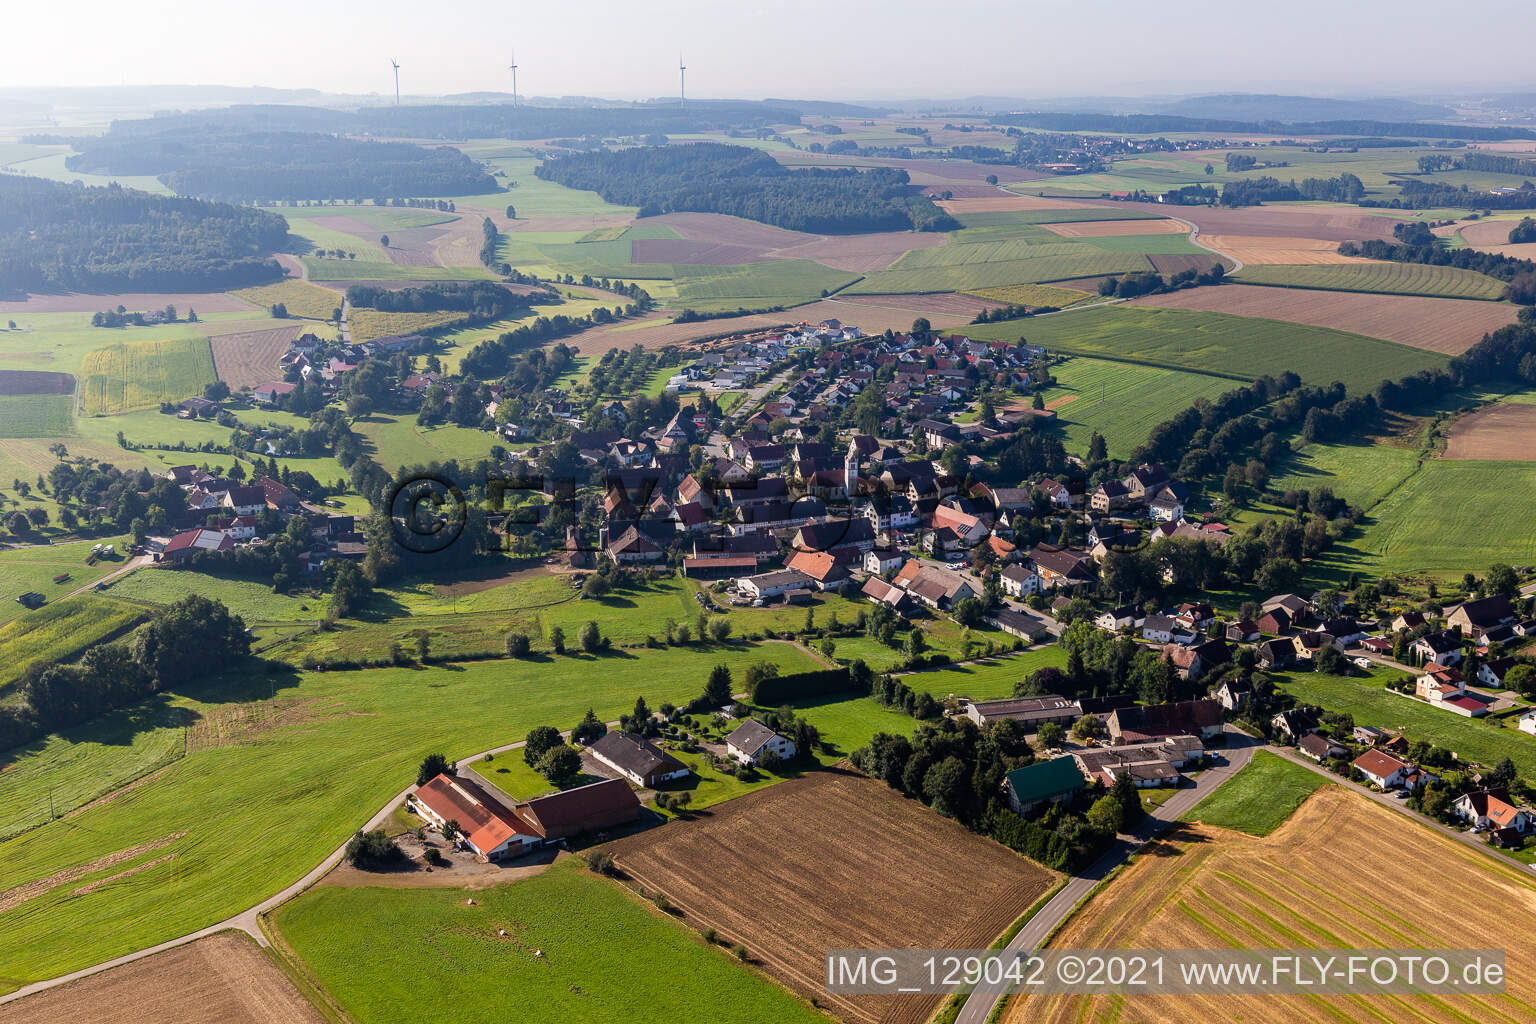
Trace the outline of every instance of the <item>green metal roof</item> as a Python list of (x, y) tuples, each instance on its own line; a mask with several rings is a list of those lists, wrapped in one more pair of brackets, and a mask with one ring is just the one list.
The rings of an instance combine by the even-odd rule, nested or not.
[(1006, 779), (1020, 805), (1025, 805), (1082, 789), (1087, 785), (1072, 756), (1064, 756), (1014, 769), (1007, 774)]

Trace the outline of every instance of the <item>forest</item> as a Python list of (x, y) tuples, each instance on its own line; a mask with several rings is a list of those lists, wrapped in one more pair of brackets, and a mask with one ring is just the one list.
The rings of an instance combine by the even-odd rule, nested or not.
[(96, 174), (153, 175), (177, 193), (224, 201), (241, 202), (474, 195), (498, 191), (498, 184), (478, 163), (453, 147), (428, 148), (411, 143), (363, 141), (324, 134), (297, 132), (206, 131), (195, 129), (174, 129), (157, 132), (118, 132), (75, 142), (80, 151), (65, 161), (70, 170)]
[(1294, 180), (1282, 182), (1271, 176), (1232, 181), (1223, 186), (1220, 201), (1224, 206), (1246, 206), (1259, 205), (1266, 200), (1279, 202), (1305, 200), (1356, 203), (1366, 194), (1363, 184), (1355, 174), (1346, 172), (1335, 178), (1306, 178), (1298, 185)]
[(849, 169), (788, 169), (761, 151), (715, 143), (698, 143), (684, 146), (592, 151), (545, 160), (536, 171), (537, 176), (572, 188), (595, 191), (610, 203), (638, 207), (641, 218), (672, 212), (706, 212), (732, 215), (792, 230), (830, 234), (907, 230), (948, 231), (961, 226), (910, 185), (906, 171), (883, 168), (861, 171)]
[(281, 247), (287, 234), (287, 220), (271, 213), (194, 199), (158, 196), (117, 186), (87, 187), (13, 175), (0, 175), (0, 297), (21, 298), (28, 292), (72, 291), (98, 292), (224, 290), (280, 279), (283, 268), (267, 255)]
[(388, 312), (418, 312), (461, 311), (485, 318), (505, 318), (536, 303), (552, 304), (561, 300), (552, 292), (516, 293), (498, 282), (475, 281), (471, 282), (436, 282), (418, 286), (392, 289), (379, 286), (358, 284), (349, 287), (345, 296), (352, 306), (370, 308)]

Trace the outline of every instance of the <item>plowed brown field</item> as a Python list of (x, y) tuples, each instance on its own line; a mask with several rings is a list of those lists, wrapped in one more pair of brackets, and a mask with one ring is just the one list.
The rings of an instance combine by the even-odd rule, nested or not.
[(323, 1019), (245, 933), (224, 932), (0, 1006), (0, 1021), (4, 1024), (55, 1024), (80, 1021), (107, 1024), (322, 1024)]
[[(1136, 862), (1083, 908), (1050, 943), (1056, 948), (1502, 948), (1506, 953), (1507, 991), (1503, 994), (1454, 996), (1238, 995), (1024, 996), (1013, 1001), (1003, 1019), (1009, 1024), (1057, 1024), (1113, 1020), (1155, 1024), (1188, 1024), (1192, 1021), (1241, 1021), (1247, 1024), (1287, 1024), (1361, 1022), (1433, 1024), (1495, 1020), (1505, 1024), (1536, 1021), (1536, 954), (1529, 937), (1536, 932), (1536, 889), (1529, 878), (1361, 796), (1333, 786), (1312, 796), (1285, 825), (1264, 840), (1210, 827), (1185, 826), (1146, 848)], [(1414, 870), (1413, 865), (1433, 865), (1428, 875)]]
[[(1357, 212), (1344, 207), (1266, 206), (1231, 209), (1221, 207), (1183, 206), (1177, 208), (1176, 215), (1199, 226), (1202, 233), (1249, 236), (1296, 237), (1336, 242), (1376, 238), (1391, 241), (1394, 218)], [(1089, 205), (1154, 212), (1162, 216), (1170, 214), (1167, 206), (1154, 203), (1123, 203), (1111, 201), (1084, 201)]]
[(1473, 300), (1293, 289), (1234, 284), (1224, 284), (1135, 299), (1137, 305), (1176, 309), (1198, 310), (1292, 322), (1346, 331), (1448, 354), (1461, 354), (1481, 339), (1484, 334), (1514, 321), (1517, 310), (1513, 305)]
[(1468, 460), (1536, 461), (1536, 405), (1499, 403), (1456, 420), (1449, 431), (1445, 459)]
[(707, 816), (616, 841), (610, 848), (617, 864), (648, 892), (662, 891), (694, 927), (716, 927), (723, 941), (743, 943), (773, 976), (847, 1020), (883, 1024), (920, 1024), (934, 1011), (940, 996), (830, 996), (825, 993), (825, 953), (827, 949), (917, 947), (984, 948), (1048, 889), (1055, 874), (859, 774), (829, 771), (786, 782), (713, 808)]

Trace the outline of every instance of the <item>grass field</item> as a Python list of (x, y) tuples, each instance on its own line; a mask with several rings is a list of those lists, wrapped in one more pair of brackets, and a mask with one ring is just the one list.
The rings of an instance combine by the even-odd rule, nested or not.
[(876, 733), (883, 732), (909, 737), (919, 725), (918, 721), (902, 711), (885, 708), (868, 696), (835, 696), (829, 699), (795, 702), (792, 706), (817, 728), (824, 744), (830, 745), (830, 751), (822, 756), (822, 760), (832, 763), (847, 757), (860, 747), (865, 746)]
[(97, 348), (86, 354), (82, 362), (81, 396), (85, 415), (108, 415), (158, 406), (162, 402), (201, 396), (205, 387), (216, 380), (211, 349), (207, 338), (184, 338), (175, 340), (131, 342)]
[[(976, 262), (946, 265), (897, 268), (873, 272), (848, 290), (850, 294), (907, 294), (958, 291), (969, 293), (1022, 284), (1041, 283), (1112, 274), (1151, 270), (1151, 264), (1145, 256), (1137, 253), (1114, 253), (1079, 244), (1049, 248), (1071, 249), (1070, 253), (996, 262)], [(919, 252), (942, 253), (949, 246)], [(957, 248), (989, 248), (985, 246), (966, 246)]]
[(1180, 820), (1227, 828), (1257, 836), (1268, 835), (1285, 822), (1307, 797), (1327, 782), (1325, 778), (1278, 755), (1261, 750), (1254, 753), (1251, 761), (1232, 778), (1186, 813)]
[(1276, 468), (1269, 484), (1271, 490), (1281, 494), (1287, 489), (1308, 490), (1320, 486), (1330, 487), (1335, 494), (1358, 508), (1370, 508), (1416, 471), (1419, 455), (1409, 447), (1390, 444), (1357, 445), (1343, 444), (1311, 444), (1293, 453), (1287, 461)]
[(399, 1020), (401, 1007), (416, 1002), (424, 991), (454, 1009), (453, 1018), (466, 1024), (497, 1024), (509, 1020), (623, 1021), (654, 1024), (690, 1019), (707, 1006), (710, 1017), (744, 1024), (824, 1021), (820, 1014), (615, 883), (587, 872), (576, 858), (566, 858), (534, 878), (474, 892), (475, 906), (466, 906), (465, 893), (455, 889), (317, 888), (279, 911), (275, 924), (329, 992), (362, 1024)]
[(1481, 273), (1460, 268), (1401, 263), (1363, 263), (1335, 265), (1265, 265), (1245, 267), (1233, 280), (1239, 283), (1317, 289), (1481, 299), (1499, 299), (1505, 288), (1504, 283)]
[(324, 598), (275, 594), (269, 583), (252, 580), (218, 578), (202, 573), (165, 568), (146, 568), (135, 571), (112, 583), (107, 592), (111, 597), (144, 605), (168, 605), (194, 592), (221, 601), (234, 613), (243, 617), (248, 623), (278, 621), (314, 621), (324, 616)]
[(1093, 432), (1104, 435), (1111, 458), (1125, 458), (1133, 449), (1145, 442), (1152, 427), (1186, 408), (1198, 398), (1211, 399), (1240, 385), (1232, 379), (1191, 372), (1079, 357), (1075, 357), (1051, 369), (1058, 383), (1045, 394), (1048, 407), (1055, 410), (1069, 450), (1085, 455)]
[[(94, 566), (88, 566), (85, 561), (95, 543), (111, 543), (122, 546), (126, 539), (121, 537), (107, 537), (99, 540), (52, 545), (39, 545), (0, 551), (0, 622), (6, 622), (25, 613), (26, 609), (14, 599), (26, 591), (40, 592), (51, 599), (90, 583), (122, 565), (121, 561), (98, 560)], [(52, 578), (66, 572), (72, 577), (63, 584), (53, 584)]]
[(354, 429), (373, 445), (373, 458), (387, 469), (453, 459), (473, 461), (487, 456), (490, 448), (499, 442), (494, 434), (450, 424), (431, 427), (418, 426), (413, 417), (374, 414), (354, 424)]
[(927, 691), (938, 699), (950, 694), (983, 700), (1013, 696), (1013, 685), (1041, 667), (1065, 667), (1066, 657), (1062, 647), (1053, 644), (1039, 648), (985, 660), (904, 674), (901, 680), (914, 689)]
[(1403, 731), (1410, 739), (1428, 741), (1490, 768), (1508, 755), (1523, 775), (1536, 772), (1536, 738), (1493, 721), (1465, 718), (1390, 691), (1383, 686), (1384, 681), (1402, 675), (1394, 670), (1378, 669), (1367, 677), (1339, 677), (1310, 673), (1281, 674), (1274, 677), (1278, 686), (1304, 703), (1318, 704), (1331, 711), (1352, 714), (1356, 724)]
[(69, 395), (24, 394), (20, 395), (0, 395), (0, 438), (62, 438), (73, 434), (71, 414), (74, 398)]
[(238, 290), (231, 293), (268, 310), (273, 304), (282, 303), (291, 316), (329, 321), (335, 310), (341, 307), (344, 298), (336, 292), (301, 280), (289, 279), (274, 284)]
[[(191, 752), (145, 784), (63, 822), (44, 825), (6, 842), (0, 865), (0, 892), (75, 868), (86, 885), (171, 853), (175, 858), (81, 894), (71, 885), (51, 883), (38, 896), (5, 912), (6, 927), (0, 937), (0, 991), (85, 966), (222, 920), (300, 877), (413, 777), (417, 762), (434, 749), (456, 758), (521, 737), (536, 724), (573, 725), (590, 706), (606, 721), (630, 709), (639, 692), (654, 706), (697, 696), (712, 664), (725, 663), (739, 676), (752, 661), (772, 660), (788, 673), (812, 667), (807, 657), (787, 645), (735, 645), (706, 653), (676, 650), (562, 659), (552, 670), (547, 662), (492, 661), (449, 667), (225, 676), (188, 691), (178, 687), (158, 699), (187, 722)], [(36, 806), (47, 797), (30, 780), (47, 777), (75, 744), (49, 744), (27, 777), (0, 774), (0, 804)], [(104, 738), (95, 722), (78, 740), (116, 739), (100, 772), (152, 761), (141, 748), (154, 730)], [(130, 852), (116, 865), (96, 864), (108, 855), (154, 842), (160, 851)]]
[(369, 281), (468, 280), (491, 279), (489, 272), (479, 267), (448, 267), (409, 265), (359, 260), (343, 260), (305, 256), (300, 259), (312, 279), (323, 281)]
[[(1132, 864), (1070, 919), (1049, 944), (1059, 949), (1388, 949), (1469, 948), (1505, 950), (1508, 983), (1505, 992), (1471, 995), (1291, 994), (1211, 992), (1193, 995), (1028, 995), (1011, 1000), (1003, 1024), (1054, 1024), (1114, 1020), (1161, 1024), (1188, 1022), (1193, 1008), (1215, 1019), (1261, 1024), (1363, 1021), (1473, 1022), (1494, 1019), (1514, 1024), (1534, 1021), (1536, 955), (1522, 938), (1536, 927), (1530, 876), (1340, 787), (1326, 787), (1307, 800), (1286, 825), (1262, 839), (1200, 826), (1185, 826), (1145, 848)], [(1457, 878), (1457, 885), (1433, 884), (1404, 864), (1433, 864), (1438, 877)], [(1492, 900), (1505, 909), (1492, 915), (1481, 910)]]
[(1531, 507), (1536, 500), (1536, 465), (1526, 462), (1430, 459), (1370, 511), (1370, 520), (1353, 544), (1361, 554), (1358, 567), (1368, 572), (1424, 573), (1442, 578), (1458, 578), (1466, 571), (1481, 572), (1495, 562), (1518, 565), (1536, 564), (1536, 535), (1527, 516), (1511, 514), (1510, 509)]
[(675, 266), (675, 278), (679, 304), (701, 311), (733, 310), (740, 307), (751, 309), (778, 305), (791, 306), (816, 300), (825, 292), (835, 291), (858, 279), (859, 275), (834, 269), (810, 260), (780, 260), (771, 262), (736, 266)]
[(91, 594), (82, 594), (61, 602), (49, 604), (0, 626), (0, 696), (4, 695), (35, 663), (69, 661), (89, 646), (129, 628), (143, 617), (142, 609)]
[(1383, 379), (1443, 365), (1446, 358), (1435, 353), (1324, 328), (1203, 312), (1106, 306), (1030, 320), (967, 327), (969, 337), (987, 340), (1016, 340), (1021, 334), (1034, 344), (1065, 353), (1103, 357), (1250, 378), (1292, 370), (1313, 385), (1342, 380), (1358, 393), (1369, 390)]

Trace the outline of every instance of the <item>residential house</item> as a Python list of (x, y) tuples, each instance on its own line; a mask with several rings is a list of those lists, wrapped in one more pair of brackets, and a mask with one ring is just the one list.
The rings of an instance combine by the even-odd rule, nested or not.
[(180, 561), (200, 553), (209, 552), (217, 553), (231, 550), (236, 546), (234, 539), (222, 531), (198, 528), (178, 533), (168, 541), (160, 553), (158, 560), (167, 561)]
[(767, 600), (795, 592), (812, 590), (814, 583), (805, 573), (795, 569), (787, 568), (738, 579), (737, 589), (755, 599)]
[(1252, 684), (1239, 679), (1230, 677), (1224, 680), (1212, 695), (1228, 713), (1235, 713), (1245, 706), (1252, 697)]
[(1262, 633), (1258, 623), (1245, 619), (1228, 624), (1225, 631), (1226, 638), (1229, 642), (1240, 643), (1251, 643), (1259, 640)]
[(1427, 634), (1413, 642), (1410, 649), (1414, 657), (1422, 664), (1436, 664), (1446, 666), (1454, 666), (1463, 660), (1462, 641), (1460, 634), (1449, 630), (1444, 630), (1434, 633)]
[(1178, 624), (1173, 617), (1160, 614), (1145, 615), (1141, 626), (1143, 638), (1149, 643), (1158, 644), (1166, 644), (1172, 641), (1178, 629)]
[(1035, 572), (1021, 565), (1009, 565), (1000, 571), (1000, 585), (1005, 594), (1014, 598), (1021, 598), (1037, 592), (1041, 589), (1041, 579)]
[(887, 572), (900, 568), (906, 557), (900, 550), (875, 548), (864, 553), (862, 563), (863, 570), (872, 575), (882, 575)]
[(274, 404), (280, 399), (295, 390), (296, 385), (292, 383), (271, 381), (257, 386), (252, 393), (253, 400), (260, 404), (270, 405)]
[(1135, 606), (1128, 605), (1102, 612), (1095, 617), (1094, 623), (1098, 628), (1112, 632), (1134, 627), (1141, 618), (1139, 611)]
[(1516, 621), (1516, 610), (1508, 598), (1501, 595), (1496, 595), (1463, 603), (1447, 615), (1447, 625), (1452, 628), (1459, 628), (1463, 635), (1477, 637), (1494, 628), (1513, 625)]
[(1152, 500), (1171, 483), (1171, 478), (1161, 465), (1153, 463), (1139, 466), (1124, 478), (1123, 484), (1129, 503), (1145, 503)]
[(1260, 667), (1271, 670), (1285, 667), (1291, 664), (1295, 656), (1294, 644), (1287, 638), (1276, 638), (1261, 642), (1257, 648)]
[(1321, 718), (1319, 708), (1303, 706), (1282, 711), (1271, 718), (1270, 724), (1275, 737), (1285, 742), (1295, 744), (1304, 736), (1316, 731), (1320, 725)]
[(1363, 753), (1351, 763), (1370, 783), (1384, 790), (1396, 788), (1405, 784), (1415, 773), (1414, 766), (1409, 762), (1381, 749), (1372, 749)]
[(1185, 603), (1180, 606), (1175, 617), (1176, 621), (1184, 628), (1199, 632), (1207, 628), (1215, 619), (1215, 609), (1207, 603)]
[(725, 738), (728, 756), (742, 763), (759, 764), (765, 751), (772, 751), (781, 760), (789, 760), (796, 756), (796, 746), (793, 740), (779, 733), (754, 719), (747, 719)]
[(1493, 701), (1479, 693), (1467, 691), (1463, 674), (1457, 668), (1429, 663), (1424, 674), (1417, 678), (1415, 684), (1415, 696), (1434, 705), (1466, 717), (1480, 717), (1487, 714)]
[(976, 591), (964, 577), (936, 566), (921, 567), (905, 588), (913, 597), (932, 608), (950, 611), (959, 601), (978, 597)]
[(1179, 785), (1182, 780), (1182, 768), (1205, 755), (1204, 747), (1199, 737), (1191, 735), (1165, 737), (1159, 741), (1118, 746), (1085, 748), (1072, 754), (1081, 772), (1091, 781), (1097, 781), (1111, 788), (1120, 777), (1127, 777), (1136, 788)]
[(661, 561), (664, 556), (664, 550), (636, 526), (630, 526), (617, 537), (610, 540), (605, 549), (608, 557), (616, 563), (627, 564), (654, 563)]
[(225, 494), (222, 506), (228, 509), (238, 516), (254, 516), (267, 508), (266, 491), (259, 484), (250, 486), (231, 486)]
[(1014, 769), (1005, 776), (1004, 787), (1010, 808), (1016, 813), (1029, 814), (1048, 802), (1060, 802), (1069, 800), (1086, 787), (1086, 782), (1073, 757), (1058, 757)]
[(852, 580), (848, 568), (827, 551), (797, 551), (786, 561), (786, 567), (803, 573), (811, 580), (816, 590), (839, 590)]
[(634, 784), (648, 788), (690, 775), (691, 768), (643, 737), (632, 733), (608, 731), (587, 749), (596, 760), (618, 772)]
[(1318, 733), (1311, 733), (1302, 737), (1297, 744), (1299, 752), (1314, 761), (1320, 763), (1335, 758), (1342, 758), (1348, 754), (1348, 749), (1339, 743)]
[(1092, 559), (1080, 552), (1037, 545), (1030, 550), (1029, 561), (1040, 578), (1042, 591), (1073, 587), (1093, 583)]
[(1106, 481), (1094, 490), (1090, 499), (1090, 508), (1094, 511), (1105, 514), (1127, 507), (1131, 502), (1128, 491), (1124, 484), (1118, 481)]
[(906, 589), (887, 582), (879, 577), (873, 576), (864, 582), (860, 595), (874, 602), (883, 604), (903, 615), (912, 603)]

